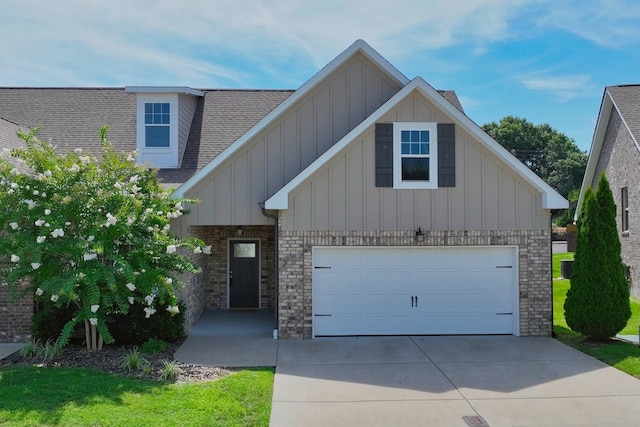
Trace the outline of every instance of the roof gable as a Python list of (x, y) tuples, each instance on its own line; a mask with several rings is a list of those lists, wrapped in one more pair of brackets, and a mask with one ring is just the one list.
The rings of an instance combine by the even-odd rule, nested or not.
[(613, 109), (615, 108), (635, 145), (640, 151), (640, 85), (620, 85), (618, 86), (610, 86), (605, 88), (589, 153), (588, 161), (576, 209), (576, 219), (581, 207), (584, 193), (593, 181), (606, 135), (606, 132)]
[(279, 210), (288, 208), (289, 193), (307, 179), (357, 137), (415, 90), (419, 92), (432, 102), (457, 124), (461, 126), (488, 150), (500, 159), (514, 171), (528, 182), (542, 194), (542, 209), (562, 209), (568, 207), (568, 202), (545, 182), (512, 155), (438, 92), (420, 77), (417, 77), (349, 133), (270, 198), (265, 203), (265, 208)]
[(184, 184), (177, 188), (174, 193), (176, 197), (182, 197), (215, 169), (259, 133), (288, 111), (294, 104), (322, 84), (326, 77), (344, 64), (355, 55), (359, 53), (363, 55), (371, 61), (393, 80), (401, 86), (405, 85), (410, 81), (405, 76), (363, 40), (358, 40), (349, 47), (323, 68), (279, 105), (265, 116), (257, 123), (214, 158), (205, 166), (193, 174)]

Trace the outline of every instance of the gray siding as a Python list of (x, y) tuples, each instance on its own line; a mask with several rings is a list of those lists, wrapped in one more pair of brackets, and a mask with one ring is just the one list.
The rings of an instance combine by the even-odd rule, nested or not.
[[(371, 126), (331, 161), (290, 194), (290, 207), (282, 216), (282, 230), (416, 230), (420, 227), (425, 230), (547, 230), (549, 214), (541, 209), (541, 194), (500, 160), (481, 146), (473, 137), (456, 125), (456, 187), (431, 190), (397, 190), (375, 186), (375, 126)], [(441, 111), (416, 92), (408, 97), (384, 117), (380, 122), (409, 121), (452, 122)]]
[[(640, 152), (632, 139), (617, 110), (613, 108), (605, 135), (603, 145), (599, 156), (598, 163), (591, 185), (595, 189), (601, 172), (604, 170), (611, 188), (617, 208), (617, 221), (621, 246), (621, 254), (624, 263), (630, 266), (631, 277), (632, 281), (631, 293), (635, 298), (640, 298), (640, 214), (640, 188), (638, 184), (640, 180)], [(629, 204), (629, 233), (623, 233), (621, 222), (621, 190), (624, 186), (628, 188)]]
[[(257, 204), (265, 201), (351, 130), (401, 89), (395, 82), (361, 54), (357, 54), (326, 78), (312, 91), (296, 103), (283, 115), (227, 160), (187, 196), (202, 200), (200, 204), (193, 207), (192, 214), (185, 217), (181, 225), (184, 233), (190, 224), (206, 225), (271, 224), (272, 220), (264, 218)], [(318, 215), (318, 221), (326, 221), (326, 215)], [(327, 182), (324, 191), (329, 191)]]
[(178, 164), (181, 165), (187, 142), (198, 98), (187, 95), (180, 95), (178, 103), (179, 109), (179, 116), (178, 121), (179, 125), (178, 134)]

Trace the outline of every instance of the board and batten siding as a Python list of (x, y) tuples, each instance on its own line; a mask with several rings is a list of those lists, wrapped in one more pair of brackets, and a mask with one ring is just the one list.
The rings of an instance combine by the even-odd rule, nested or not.
[[(289, 195), (289, 209), (282, 213), (282, 230), (417, 230), (419, 226), (424, 230), (544, 230), (548, 228), (548, 213), (541, 209), (541, 194), (461, 128), (456, 125), (456, 186), (431, 190), (399, 190), (375, 186), (375, 126), (371, 126), (323, 167)], [(432, 122), (449, 123), (453, 121), (420, 94), (415, 91), (382, 118), (380, 122)]]
[(280, 117), (230, 157), (196, 187), (187, 193), (187, 197), (201, 200), (200, 204), (190, 207), (192, 212), (180, 221), (182, 233), (186, 232), (189, 225), (267, 225), (274, 221), (263, 216), (258, 204), (264, 202), (396, 93), (400, 90), (400, 86), (362, 54), (357, 54), (328, 76), (313, 90), (293, 105)]
[(190, 129), (198, 99), (197, 97), (188, 95), (179, 95), (178, 102), (178, 109), (179, 113), (178, 122), (178, 156), (179, 164), (181, 164), (185, 150)]

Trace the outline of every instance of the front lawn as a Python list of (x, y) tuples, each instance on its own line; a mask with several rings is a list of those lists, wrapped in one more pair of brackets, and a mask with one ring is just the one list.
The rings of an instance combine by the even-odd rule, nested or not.
[(0, 369), (0, 425), (23, 426), (242, 426), (268, 426), (269, 422), (274, 373), (273, 369), (245, 370), (214, 381), (189, 384), (167, 384), (126, 378), (96, 370), (77, 368), (47, 368), (11, 366)]
[[(573, 254), (561, 253), (553, 255), (553, 270), (555, 278), (553, 284), (554, 330), (558, 340), (640, 379), (640, 348), (634, 345), (618, 341), (612, 341), (604, 343), (596, 343), (585, 341), (583, 337), (568, 328), (564, 315), (564, 302), (571, 282), (566, 279), (557, 279), (560, 275), (560, 260), (573, 258)], [(631, 303), (632, 316), (621, 334), (627, 335), (638, 334), (638, 328), (640, 324), (640, 302), (632, 298)]]

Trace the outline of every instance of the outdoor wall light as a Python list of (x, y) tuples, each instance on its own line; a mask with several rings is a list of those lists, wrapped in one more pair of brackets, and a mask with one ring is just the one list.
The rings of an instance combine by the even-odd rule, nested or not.
[(244, 232), (243, 228), (244, 227), (241, 226), (237, 227), (236, 232), (237, 237), (242, 237)]
[(423, 242), (425, 237), (424, 233), (423, 232), (419, 226), (419, 229), (416, 231), (415, 236), (417, 242)]

